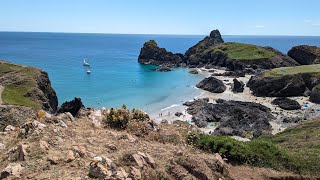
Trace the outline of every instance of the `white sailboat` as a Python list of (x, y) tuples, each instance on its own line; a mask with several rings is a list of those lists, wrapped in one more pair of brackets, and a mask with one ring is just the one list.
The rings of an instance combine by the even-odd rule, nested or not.
[(89, 66), (91, 65), (87, 62), (87, 58), (84, 58), (83, 62), (83, 66)]

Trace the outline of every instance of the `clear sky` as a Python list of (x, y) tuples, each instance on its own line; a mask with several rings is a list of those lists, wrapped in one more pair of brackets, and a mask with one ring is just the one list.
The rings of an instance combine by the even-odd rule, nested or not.
[(207, 34), (213, 29), (219, 28), (224, 35), (303, 35), (320, 36), (320, 0), (156, 0), (43, 0), (0, 0), (0, 31), (25, 31), (48, 32), (76, 32), (99, 33), (144, 34)]

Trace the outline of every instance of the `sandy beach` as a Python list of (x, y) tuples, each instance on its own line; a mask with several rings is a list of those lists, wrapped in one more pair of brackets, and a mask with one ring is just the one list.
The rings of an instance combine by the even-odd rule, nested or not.
[[(272, 125), (272, 134), (278, 133), (295, 124), (291, 123), (284, 123), (283, 120), (286, 117), (302, 117), (305, 111), (304, 109), (296, 110), (284, 110), (280, 108), (276, 105), (270, 103), (276, 98), (272, 97), (257, 97), (253, 95), (248, 87), (245, 88), (243, 93), (235, 93), (231, 91), (231, 86), (233, 82), (234, 77), (220, 76), (214, 76), (218, 79), (222, 80), (227, 87), (226, 91), (222, 93), (213, 93), (200, 89), (196, 89), (199, 91), (199, 95), (193, 98), (196, 99), (205, 98), (209, 98), (211, 103), (216, 103), (215, 100), (218, 99), (230, 100), (252, 102), (259, 103), (271, 109), (273, 114), (277, 118), (269, 123)], [(187, 107), (181, 104), (174, 106), (165, 108), (155, 114), (151, 114), (152, 119), (159, 123), (164, 120), (166, 120), (170, 123), (176, 120), (186, 121), (192, 124), (191, 119), (193, 117), (186, 112)], [(209, 77), (213, 74), (212, 71), (215, 73), (222, 73), (226, 71), (218, 69), (209, 69), (199, 68), (197, 72), (205, 77)], [(307, 101), (310, 108), (317, 105), (308, 101), (308, 97), (293, 97), (290, 99), (296, 100), (301, 106)], [(201, 130), (207, 133), (214, 130), (218, 125), (215, 123), (211, 123), (205, 128), (201, 128)], [(244, 82), (246, 84), (252, 76), (247, 74), (245, 77), (238, 77), (237, 79)], [(178, 118), (175, 114), (176, 112), (180, 112), (184, 115), (179, 116)]]

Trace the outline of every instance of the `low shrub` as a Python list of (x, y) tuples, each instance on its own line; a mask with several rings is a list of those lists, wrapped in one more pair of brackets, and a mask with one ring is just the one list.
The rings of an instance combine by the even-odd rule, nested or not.
[(123, 104), (122, 108), (117, 109), (111, 108), (107, 113), (104, 120), (107, 126), (112, 128), (121, 129), (125, 129), (127, 128), (130, 121), (142, 122), (150, 120), (149, 115), (144, 112), (143, 111), (134, 109), (131, 111), (124, 105)]

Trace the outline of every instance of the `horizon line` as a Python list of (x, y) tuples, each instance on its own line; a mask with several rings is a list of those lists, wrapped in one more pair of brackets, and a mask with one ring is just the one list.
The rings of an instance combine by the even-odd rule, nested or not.
[[(0, 29), (0, 33), (40, 33), (48, 33), (67, 34), (100, 34), (119, 35), (155, 35), (180, 36), (208, 36), (208, 34), (170, 34), (164, 33), (165, 34), (160, 34), (154, 33), (156, 34), (150, 33), (124, 33), (102, 32), (65, 32), (57, 31), (59, 32), (39, 31), (1, 31)], [(320, 35), (280, 35), (282, 34), (276, 35), (272, 35), (260, 34), (262, 35), (256, 34), (249, 35), (233, 34), (220, 34), (223, 36), (282, 36), (301, 37), (320, 37)]]

